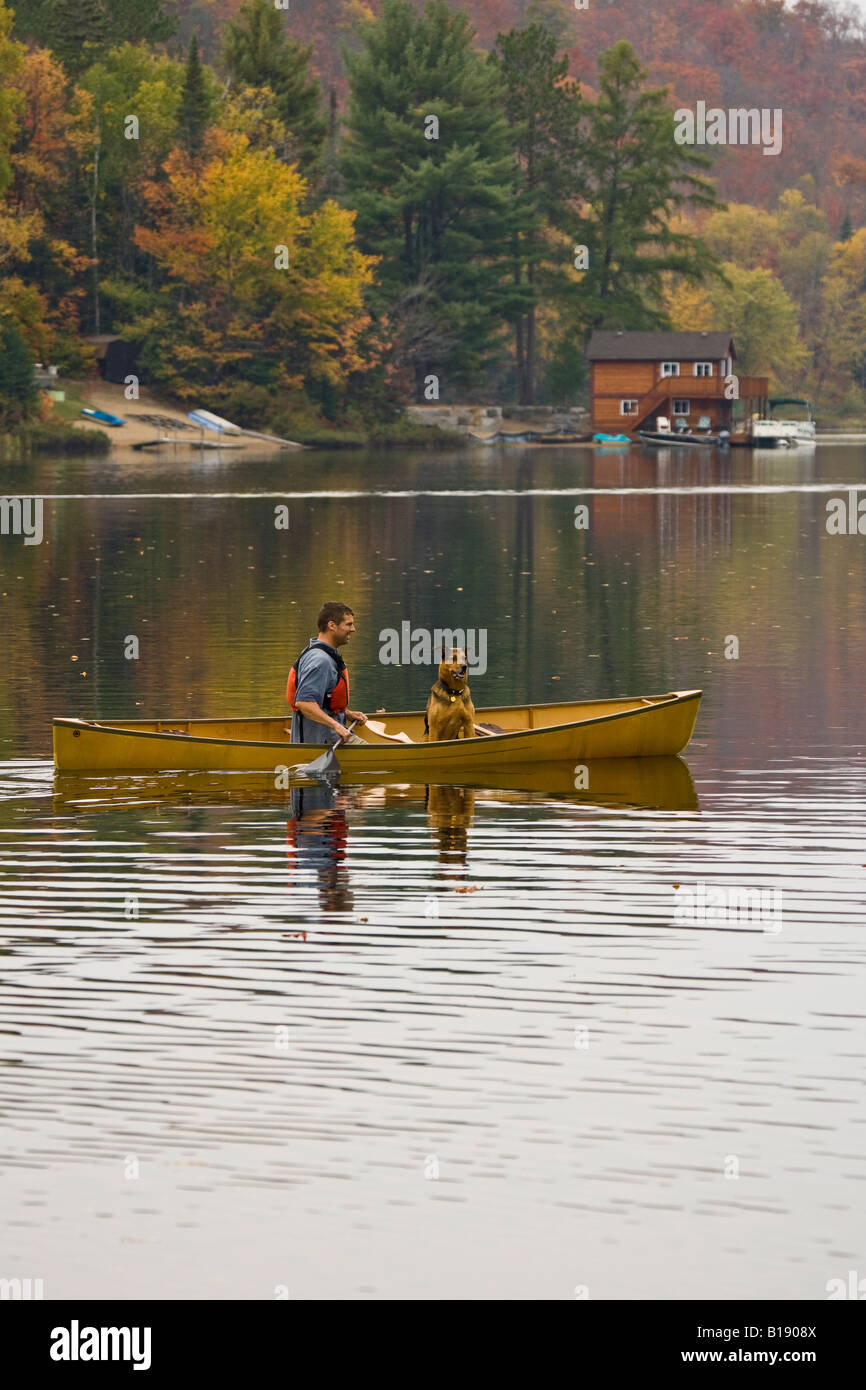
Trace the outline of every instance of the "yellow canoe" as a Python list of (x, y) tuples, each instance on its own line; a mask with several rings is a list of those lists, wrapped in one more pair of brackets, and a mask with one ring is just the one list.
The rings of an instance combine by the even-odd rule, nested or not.
[[(592, 759), (651, 757), (677, 754), (687, 746), (693, 732), (702, 692), (695, 690), (654, 696), (476, 709), (476, 721), (498, 725), (504, 733), (433, 743), (424, 742), (423, 712), (396, 712), (381, 717), (385, 733), (361, 730), (367, 746), (340, 747), (337, 754), (344, 776), (366, 773), (398, 775), (409, 781), (437, 780), (489, 768), (566, 761), (576, 764)], [(311, 761), (325, 751), (324, 745), (290, 744), (287, 716), (260, 718), (89, 721), (63, 718), (53, 720), (54, 765), (60, 772), (261, 771), (278, 774), (281, 768)]]

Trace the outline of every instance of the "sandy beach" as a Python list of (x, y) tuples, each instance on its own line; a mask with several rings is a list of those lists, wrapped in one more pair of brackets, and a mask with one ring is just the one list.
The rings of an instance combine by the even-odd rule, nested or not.
[[(126, 422), (123, 426), (113, 427), (82, 417), (75, 421), (75, 427), (86, 430), (99, 429), (109, 436), (113, 450), (125, 450), (143, 442), (156, 439), (168, 432), (139, 417), (146, 415), (161, 415), (187, 425), (191, 424), (183, 407), (166, 402), (147, 387), (139, 387), (140, 399), (133, 401), (126, 400), (124, 386), (100, 380), (77, 383), (78, 391), (87, 406), (121, 416)], [(212, 445), (219, 439), (215, 432), (195, 432), (178, 429), (174, 448), (197, 450), (202, 437)], [(260, 438), (233, 439), (225, 447), (255, 449), (257, 454), (267, 450), (279, 451), (286, 447)]]

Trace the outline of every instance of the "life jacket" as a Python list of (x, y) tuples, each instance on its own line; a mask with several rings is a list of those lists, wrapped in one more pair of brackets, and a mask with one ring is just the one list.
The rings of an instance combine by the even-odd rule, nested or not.
[(287, 682), (286, 698), (293, 712), (297, 709), (295, 701), (298, 679), (298, 666), (304, 655), (313, 648), (324, 650), (333, 660), (337, 668), (338, 678), (334, 687), (325, 697), (322, 706), (327, 713), (337, 715), (346, 710), (349, 702), (349, 680), (348, 669), (336, 650), (327, 643), (316, 641), (308, 645), (292, 665)]

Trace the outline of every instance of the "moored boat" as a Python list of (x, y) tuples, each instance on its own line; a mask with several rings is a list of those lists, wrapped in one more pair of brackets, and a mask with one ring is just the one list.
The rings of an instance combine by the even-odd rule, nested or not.
[(123, 426), (126, 422), (124, 418), (102, 410), (94, 408), (83, 408), (80, 413), (89, 419), (114, 427)]
[[(576, 763), (592, 759), (653, 757), (679, 754), (687, 745), (694, 729), (702, 691), (693, 690), (653, 696), (477, 709), (477, 721), (497, 731), (466, 739), (424, 743), (424, 714), (418, 711), (392, 713), (364, 727), (364, 744), (338, 747), (340, 767), (347, 777), (354, 773), (400, 774), (417, 781), (488, 768), (570, 760)], [(311, 762), (327, 750), (324, 745), (291, 744), (287, 716), (266, 718), (87, 721), (68, 717), (53, 720), (54, 761), (58, 771), (80, 772), (200, 770), (205, 771), (270, 771)]]
[[(654, 446), (696, 446), (724, 448), (730, 443), (730, 433), (725, 429), (712, 433), (710, 418), (706, 416), (701, 416), (696, 432), (684, 427), (671, 428), (670, 419), (659, 415), (656, 420), (656, 429), (638, 429), (638, 436), (642, 443)], [(685, 426), (680, 418), (677, 426)]]
[[(808, 446), (816, 443), (816, 427), (810, 402), (803, 398), (772, 398), (768, 404), (768, 414), (766, 418), (755, 418), (750, 422), (749, 441), (754, 447), (799, 446)], [(780, 406), (802, 406), (806, 412), (806, 419), (790, 418), (782, 418), (774, 413)]]

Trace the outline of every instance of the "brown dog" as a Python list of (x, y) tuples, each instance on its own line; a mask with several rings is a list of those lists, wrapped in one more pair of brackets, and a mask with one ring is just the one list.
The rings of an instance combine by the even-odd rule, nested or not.
[(448, 660), (443, 650), (437, 681), (432, 687), (425, 714), (425, 741), (440, 741), (475, 737), (475, 711), (467, 682), (468, 665), (465, 653), (454, 648)]

